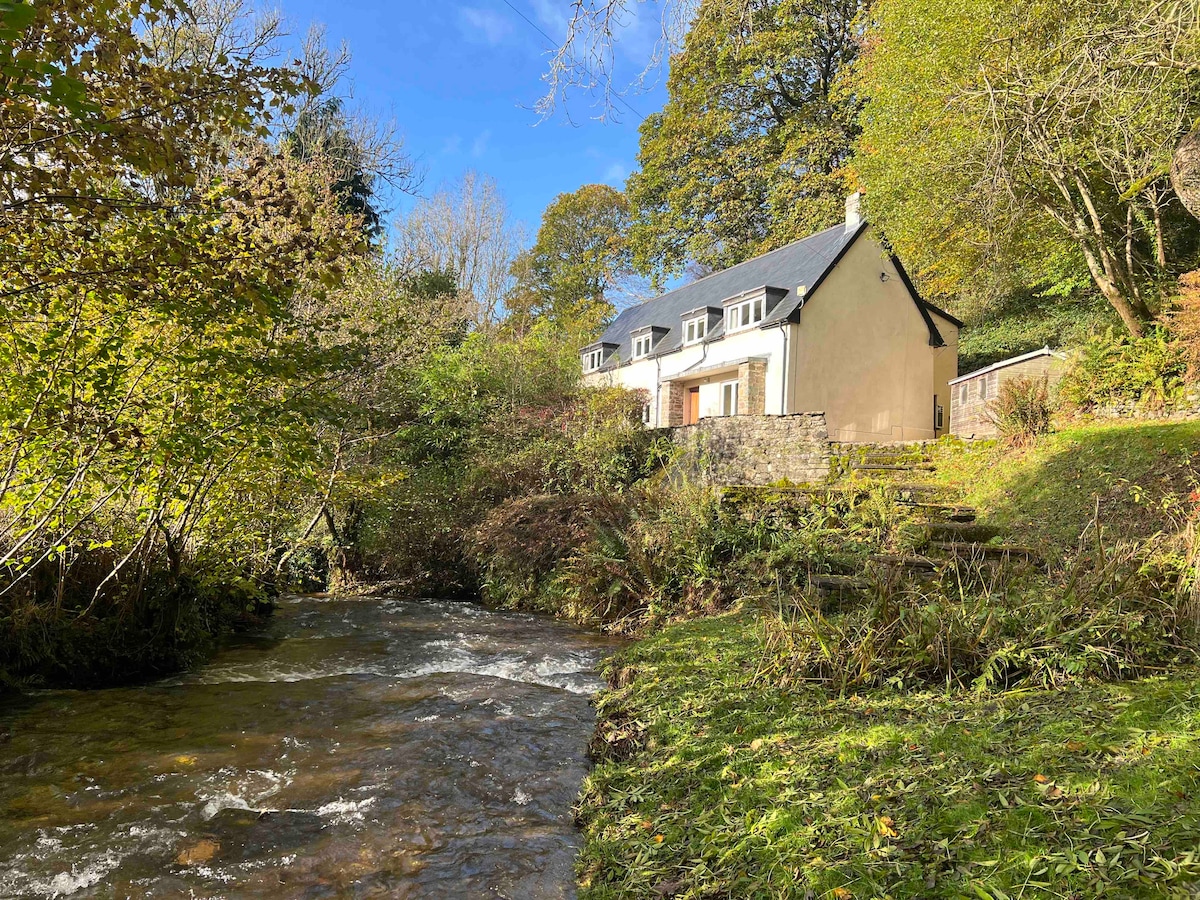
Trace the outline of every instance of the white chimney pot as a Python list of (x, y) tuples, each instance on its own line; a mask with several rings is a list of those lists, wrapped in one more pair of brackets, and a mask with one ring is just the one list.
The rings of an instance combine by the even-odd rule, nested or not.
[(848, 233), (855, 231), (861, 225), (862, 221), (860, 208), (861, 202), (861, 192), (855, 192), (846, 198), (845, 209), (846, 213), (845, 222), (845, 231)]

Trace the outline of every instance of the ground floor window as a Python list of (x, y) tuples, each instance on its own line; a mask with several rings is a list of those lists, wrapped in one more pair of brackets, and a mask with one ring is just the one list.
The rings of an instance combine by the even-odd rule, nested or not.
[(644, 425), (648, 425), (651, 423), (652, 415), (652, 404), (648, 402), (643, 405), (641, 411), (642, 421)]
[(738, 384), (736, 381), (722, 384), (721, 389), (721, 415), (726, 416), (733, 416), (738, 414)]

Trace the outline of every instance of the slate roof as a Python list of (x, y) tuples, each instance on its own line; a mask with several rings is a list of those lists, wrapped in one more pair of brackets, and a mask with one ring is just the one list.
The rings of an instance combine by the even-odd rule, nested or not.
[[(703, 278), (621, 312), (598, 340), (583, 350), (606, 344), (617, 348), (599, 371), (612, 370), (619, 358), (624, 365), (631, 361), (631, 333), (648, 326), (658, 326), (669, 329), (655, 344), (651, 357), (674, 352), (682, 347), (682, 314), (703, 307), (721, 307), (723, 301), (748, 291), (765, 286), (785, 289), (786, 293), (768, 313), (759, 327), (767, 328), (793, 318), (802, 300), (796, 288), (803, 284), (807, 289), (804, 300), (809, 301), (827, 275), (854, 241), (868, 227), (866, 222), (850, 233), (842, 224)], [(929, 311), (940, 312), (920, 299), (906, 277), (902, 275), (930, 329), (932, 345), (939, 345), (943, 342), (929, 315)], [(710, 329), (705, 342), (716, 341), (725, 335), (722, 320)]]

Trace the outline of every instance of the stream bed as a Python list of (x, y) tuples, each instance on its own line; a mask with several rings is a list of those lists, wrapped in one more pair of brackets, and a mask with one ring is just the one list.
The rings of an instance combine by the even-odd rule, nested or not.
[(579, 842), (569, 811), (587, 769), (586, 750), (594, 722), (589, 696), (602, 687), (596, 664), (616, 646), (613, 640), (545, 618), (489, 610), (474, 604), (367, 598), (287, 597), (264, 632), (240, 639), (203, 667), (184, 676), (140, 687), (36, 693), (0, 708), (0, 897), (512, 898), (518, 900), (574, 897), (573, 865)]

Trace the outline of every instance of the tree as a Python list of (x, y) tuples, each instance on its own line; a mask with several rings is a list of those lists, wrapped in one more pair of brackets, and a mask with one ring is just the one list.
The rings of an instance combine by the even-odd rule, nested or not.
[(478, 325), (493, 322), (510, 285), (510, 270), (522, 242), (521, 228), (511, 219), (507, 204), (493, 179), (468, 171), (456, 184), (444, 185), (432, 196), (421, 200), (396, 225), (396, 253), (408, 269), (453, 272), (460, 290), (465, 292), (473, 307), (472, 317)]
[[(200, 618), (191, 566), (202, 561), (225, 578), (249, 571), (260, 528), (262, 489), (282, 472), (302, 472), (315, 455), (312, 419), (328, 405), (327, 383), (345, 366), (341, 347), (323, 348), (296, 314), (298, 297), (319, 298), (343, 279), (350, 260), (364, 249), (358, 221), (335, 204), (327, 170), (280, 155), (266, 142), (269, 121), (286, 111), (301, 82), (295, 72), (261, 63), (261, 44), (215, 52), (165, 53), (165, 34), (197, 20), (191, 7), (173, 2), (63, 3), (0, 7), (0, 54), (6, 62), (0, 84), (0, 325), (0, 627), (50, 635), (74, 621), (86, 632), (98, 615), (136, 631), (140, 618), (160, 613), (157, 639), (172, 643), (183, 621)], [(9, 665), (15, 643), (0, 638), (0, 668)]]
[(679, 55), (672, 57), (666, 108), (642, 124), (639, 158), (640, 170), (629, 179), (627, 191), (635, 213), (630, 239), (636, 265), (643, 272), (679, 272), (689, 258), (720, 269), (808, 235), (839, 220), (850, 182), (846, 168), (856, 134), (857, 98), (836, 89), (838, 74), (858, 53), (857, 17), (866, 0), (704, 0)]
[(1146, 5), (1138, 0), (879, 0), (872, 10), (875, 23), (851, 84), (868, 100), (856, 164), (866, 189), (870, 216), (933, 290), (953, 291), (997, 263), (1021, 268), (1029, 282), (1060, 290), (1090, 280), (1118, 314), (1131, 334), (1140, 335), (1159, 310), (1161, 287), (1190, 266), (1198, 231), (1174, 203), (1167, 172), (1172, 150), (1200, 112), (1195, 80), (1182, 68), (1162, 65), (1163, 46), (1147, 42), (1144, 29), (1130, 27), (1146, 14), (1195, 3)]
[(504, 302), (510, 313), (526, 316), (548, 316), (555, 318), (591, 314), (597, 321), (611, 316), (614, 305), (634, 287), (629, 280), (631, 264), (625, 238), (629, 222), (629, 206), (624, 194), (607, 185), (591, 183), (573, 192), (558, 195), (544, 211), (535, 243), (514, 262), (513, 272), (516, 284)]
[[(382, 235), (384, 211), (379, 187), (387, 186), (402, 193), (414, 194), (420, 183), (420, 174), (392, 125), (382, 123), (360, 112), (351, 112), (338, 90), (352, 57), (344, 44), (334, 53), (327, 47), (323, 27), (312, 26), (304, 39), (299, 69), (304, 75), (306, 92), (296, 113), (285, 118), (281, 143), (292, 156), (305, 161), (319, 161), (334, 176), (332, 191), (340, 198), (344, 210), (361, 218), (366, 236), (374, 241)], [(236, 3), (241, 0), (206, 0), (206, 2)]]

